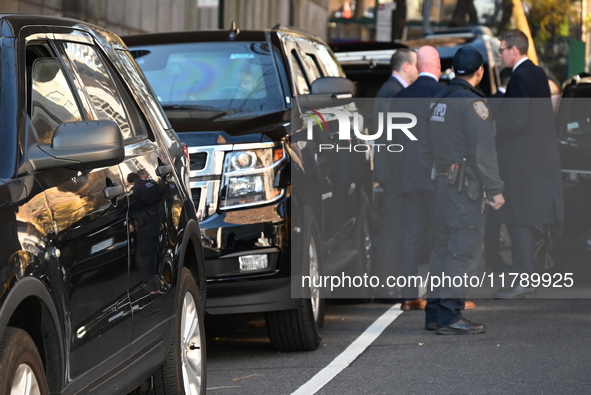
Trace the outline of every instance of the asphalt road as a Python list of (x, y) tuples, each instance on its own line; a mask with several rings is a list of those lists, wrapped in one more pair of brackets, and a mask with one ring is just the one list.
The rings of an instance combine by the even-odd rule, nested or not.
[[(304, 392), (328, 395), (363, 394), (436, 394), (447, 393), (470, 394), (585, 394), (591, 391), (591, 299), (536, 299), (504, 300), (476, 299), (477, 309), (465, 312), (466, 318), (487, 324), (487, 334), (466, 336), (441, 336), (423, 329), (423, 311), (399, 312), (396, 305), (388, 312), (390, 318), (396, 318), (382, 330), (372, 329), (375, 339), (349, 364), (342, 362), (342, 352), (392, 306), (381, 304), (327, 304), (324, 339), (319, 349), (313, 352), (279, 353), (273, 350), (267, 338), (263, 316), (256, 314), (206, 317), (208, 368), (207, 393), (216, 395), (291, 394), (310, 381), (325, 378), (326, 384)], [(332, 361), (334, 370), (325, 369)], [(339, 372), (331, 379), (331, 372)]]

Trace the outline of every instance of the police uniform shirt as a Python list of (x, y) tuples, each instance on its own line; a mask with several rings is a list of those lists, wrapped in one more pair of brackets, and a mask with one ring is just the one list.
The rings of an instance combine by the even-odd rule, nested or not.
[(437, 166), (438, 171), (443, 171), (454, 163), (460, 164), (465, 157), (466, 164), (475, 170), (486, 191), (492, 196), (502, 193), (503, 183), (499, 177), (495, 143), (493, 127), (490, 111), (482, 93), (478, 91), (462, 78), (455, 78), (447, 89), (440, 95), (441, 99), (435, 102), (428, 120), (429, 126), (429, 133), (423, 144), (423, 163), (430, 168), (434, 161)]

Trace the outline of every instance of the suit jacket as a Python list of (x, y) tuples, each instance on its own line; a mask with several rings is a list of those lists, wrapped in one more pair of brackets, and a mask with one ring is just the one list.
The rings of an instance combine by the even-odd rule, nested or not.
[(404, 86), (391, 74), (387, 81), (384, 82), (376, 94), (376, 98), (391, 98), (395, 96), (399, 92), (404, 89)]
[[(501, 112), (501, 108), (502, 104), (504, 101), (505, 94), (497, 89), (497, 92), (489, 97), (487, 101), (488, 106), (494, 121), (496, 126), (496, 120), (496, 119), (499, 115)], [(495, 125), (495, 130), (496, 132), (496, 127)]]
[(420, 159), (420, 143), (425, 132), (426, 118), (432, 98), (446, 87), (429, 76), (421, 76), (407, 88), (400, 91), (390, 103), (389, 112), (407, 112), (413, 114), (417, 117), (417, 125), (410, 130), (418, 141), (412, 141), (401, 131), (395, 131), (390, 142), (386, 141), (386, 133), (384, 132), (378, 143), (389, 144), (399, 144), (404, 147), (403, 151), (395, 153), (381, 150), (376, 152), (375, 169), (385, 173), (383, 177), (386, 181), (393, 182), (393, 189), (397, 195), (413, 191), (432, 191), (433, 187), (428, 174), (424, 169)]
[(503, 102), (496, 117), (497, 130), (496, 139), (500, 175), (505, 183), (504, 195), (506, 203), (500, 210), (492, 212), (492, 218), (497, 222), (522, 225), (536, 225), (552, 223), (564, 220), (564, 207), (561, 170), (554, 116), (547, 76), (541, 68), (526, 60), (515, 69), (507, 88)]
[[(379, 122), (379, 113), (385, 114), (389, 111), (390, 107), (391, 98), (395, 96), (400, 91), (404, 90), (404, 86), (391, 74), (387, 81), (382, 84), (376, 95), (376, 98), (373, 104), (373, 113), (372, 122), (369, 124), (372, 130), (377, 131)], [(379, 169), (376, 164), (375, 169), (377, 170), (372, 173), (373, 180), (379, 182), (385, 182), (386, 173), (381, 165)]]

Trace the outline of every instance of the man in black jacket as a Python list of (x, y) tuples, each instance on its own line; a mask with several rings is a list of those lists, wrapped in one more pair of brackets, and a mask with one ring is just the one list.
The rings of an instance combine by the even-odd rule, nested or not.
[(383, 83), (376, 95), (377, 98), (392, 98), (400, 91), (416, 80), (418, 76), (417, 65), (417, 54), (412, 50), (405, 48), (396, 49), (390, 60), (390, 65), (392, 73), (388, 80)]
[[(458, 284), (456, 280), (472, 274), (478, 264), (481, 255), (484, 221), (484, 190), (492, 197), (487, 202), (495, 211), (504, 205), (503, 182), (499, 177), (492, 122), (489, 109), (482, 94), (474, 88), (481, 81), (484, 71), (482, 55), (473, 47), (466, 46), (459, 49), (454, 56), (452, 63), (456, 76), (448, 87), (438, 95), (429, 114), (428, 128), (421, 144), (421, 158), (424, 166), (433, 170), (435, 181), (434, 217), (435, 243), (430, 259), (431, 286), (437, 278), (441, 287), (431, 290), (426, 316), (426, 330), (436, 330), (440, 335), (476, 334), (485, 332), (485, 325), (472, 323), (461, 315), (468, 289), (466, 284)], [(444, 276), (450, 279), (446, 284)]]
[[(446, 87), (439, 83), (441, 66), (439, 54), (435, 48), (430, 46), (423, 46), (417, 50), (417, 68), (419, 72), (419, 78), (407, 88), (399, 92), (392, 101), (390, 112), (408, 112), (417, 116), (417, 125), (412, 130), (417, 140), (413, 142), (399, 132), (393, 136), (393, 143), (397, 143), (405, 148), (400, 153), (376, 152), (376, 164), (386, 167), (387, 179), (384, 186), (385, 195), (403, 199), (401, 218), (389, 218), (396, 212), (387, 209), (380, 234), (379, 260), (385, 260), (386, 264), (390, 263), (383, 246), (391, 243), (396, 233), (395, 226), (400, 225), (401, 229), (397, 252), (398, 274), (406, 278), (417, 275), (422, 245), (428, 233), (432, 216), (433, 185), (423, 170), (420, 160), (420, 142), (423, 138), (426, 125), (425, 119), (429, 110), (430, 100), (419, 100), (434, 97)], [(425, 308), (426, 302), (419, 295), (418, 287), (414, 285), (401, 288), (402, 303), (400, 308), (405, 311)]]
[(494, 296), (503, 299), (522, 298), (536, 290), (528, 281), (534, 270), (535, 256), (534, 247), (536, 226), (555, 223), (564, 219), (564, 206), (560, 164), (552, 105), (548, 79), (544, 71), (527, 58), (528, 42), (527, 36), (519, 30), (513, 29), (502, 34), (499, 52), (505, 65), (513, 70), (497, 120), (497, 132), (496, 136), (500, 176), (505, 182), (505, 196), (508, 202), (502, 209), (492, 215), (494, 221), (506, 224), (511, 242), (512, 270), (521, 274), (521, 281), (512, 288), (499, 290)]
[[(395, 275), (394, 267), (396, 258), (392, 256), (390, 247), (397, 240), (399, 231), (396, 220), (397, 215), (400, 211), (401, 205), (399, 200), (386, 185), (391, 181), (390, 167), (388, 162), (390, 155), (377, 153), (375, 159), (375, 167), (372, 173), (373, 181), (381, 184), (384, 189), (383, 205), (386, 218), (382, 222), (382, 227), (388, 227), (388, 238), (381, 237), (378, 249), (377, 273), (384, 281), (389, 276)], [(381, 117), (382, 125), (386, 124), (385, 115), (390, 109), (393, 97), (399, 92), (403, 90), (416, 80), (418, 76), (417, 63), (417, 53), (407, 48), (399, 48), (392, 56), (390, 62), (392, 73), (386, 82), (380, 87), (373, 105), (373, 127), (376, 131)], [(374, 301), (390, 303), (396, 295), (394, 291), (381, 287), (375, 290)], [(385, 132), (382, 137), (385, 138)]]

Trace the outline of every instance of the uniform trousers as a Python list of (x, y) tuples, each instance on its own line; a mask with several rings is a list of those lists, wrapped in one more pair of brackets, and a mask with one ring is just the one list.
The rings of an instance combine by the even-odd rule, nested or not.
[(464, 191), (458, 193), (456, 185), (447, 184), (444, 178), (437, 178), (434, 205), (434, 230), (435, 244), (430, 257), (430, 274), (437, 277), (444, 286), (432, 289), (428, 285), (428, 302), (425, 310), (426, 316), (426, 324), (436, 323), (438, 327), (450, 325), (462, 319), (462, 314), (468, 289), (464, 281), (460, 284), (458, 280), (466, 274), (469, 276), (474, 273), (479, 263), (483, 248), (484, 216), (482, 209), (482, 201), (474, 201), (469, 199)]

